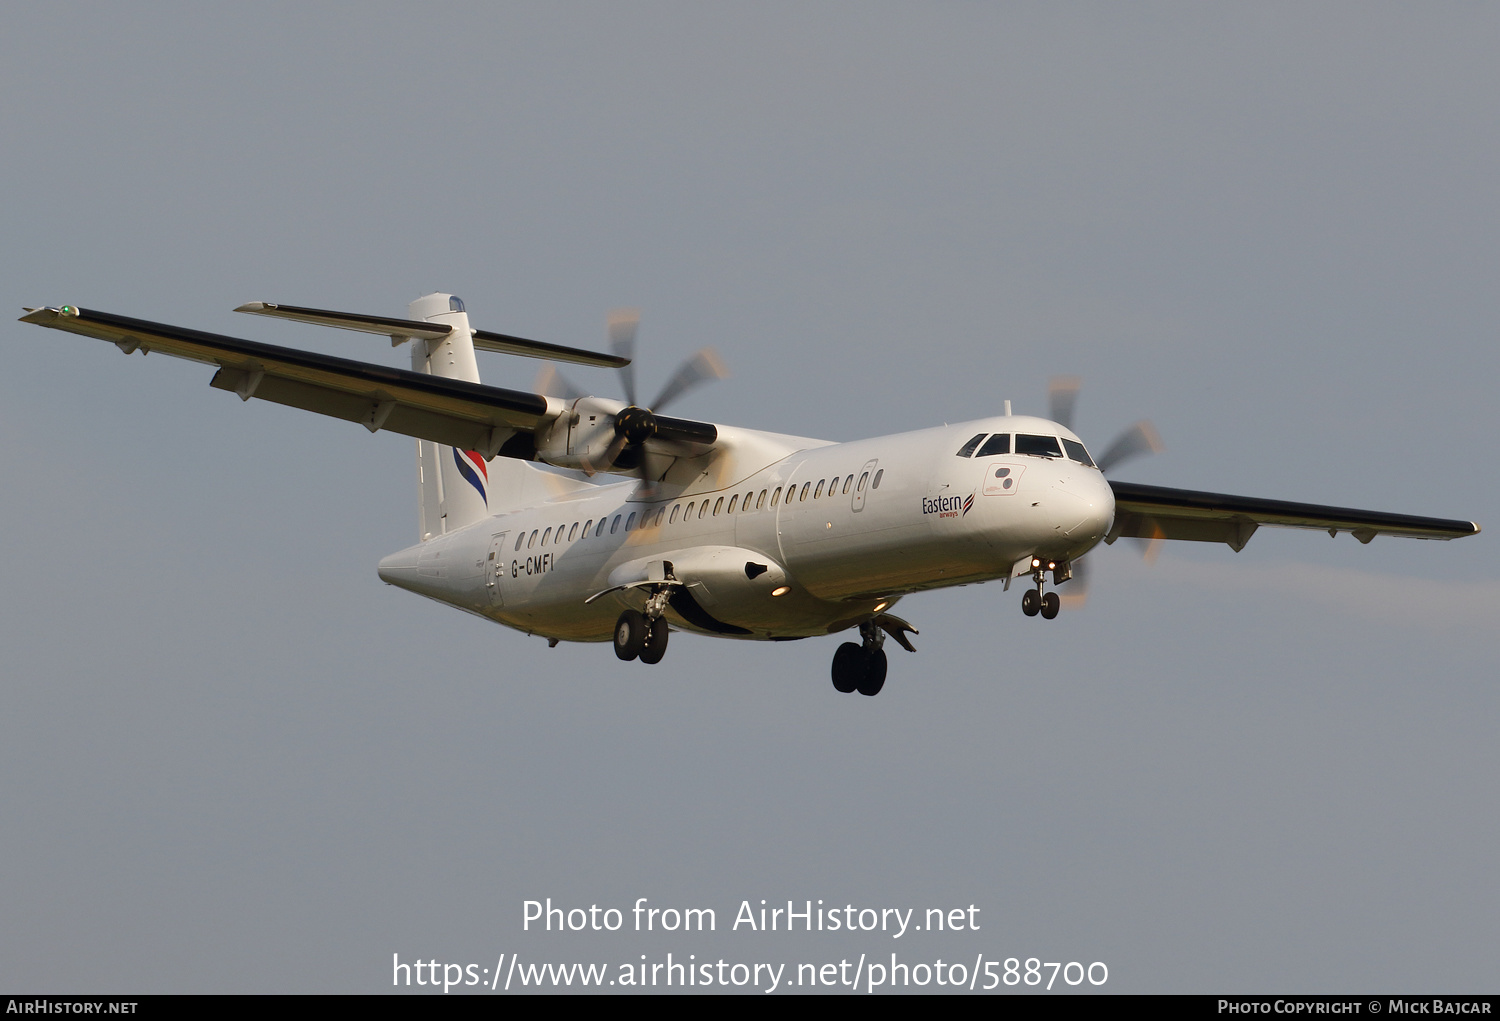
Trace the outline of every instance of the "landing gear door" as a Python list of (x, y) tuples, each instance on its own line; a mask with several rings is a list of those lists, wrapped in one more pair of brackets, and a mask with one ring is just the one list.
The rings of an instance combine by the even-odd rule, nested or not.
[(505, 540), (508, 533), (502, 532), (493, 537), (484, 569), (485, 584), (488, 595), (489, 605), (493, 607), (503, 606), (502, 585)]
[(857, 512), (863, 510), (866, 492), (870, 486), (875, 471), (878, 464), (878, 459), (873, 459), (865, 463), (858, 478), (852, 498), (852, 511)]

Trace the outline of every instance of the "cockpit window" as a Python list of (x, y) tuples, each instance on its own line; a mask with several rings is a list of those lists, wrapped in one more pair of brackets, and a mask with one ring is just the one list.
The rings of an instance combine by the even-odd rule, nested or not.
[(1097, 467), (1085, 449), (1082, 443), (1064, 438), (1062, 443), (1070, 459), (1090, 467)]
[(1016, 439), (1015, 453), (1052, 457), (1062, 457), (1057, 437), (1025, 434), (1017, 434)]
[(957, 451), (956, 456), (966, 458), (971, 456), (975, 450), (984, 439), (986, 435), (984, 432), (976, 435), (969, 440)]
[(453, 312), (462, 312), (466, 311), (464, 303), (460, 297), (450, 295), (449, 306), (449, 310)]
[(1011, 438), (1009, 433), (1002, 433), (991, 436), (977, 455), (982, 457), (1010, 453), (1011, 447)]

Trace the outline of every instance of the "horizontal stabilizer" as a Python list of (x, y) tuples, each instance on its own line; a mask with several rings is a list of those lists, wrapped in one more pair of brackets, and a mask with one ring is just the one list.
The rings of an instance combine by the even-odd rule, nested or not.
[[(445, 324), (317, 309), (262, 302), (250, 302), (237, 307), (235, 311), (389, 336), (395, 346), (415, 338), (437, 340), (448, 336), (452, 327)], [(471, 330), (473, 343), (476, 349), (604, 367), (618, 368), (628, 363), (628, 359), (519, 337), (479, 330)]]

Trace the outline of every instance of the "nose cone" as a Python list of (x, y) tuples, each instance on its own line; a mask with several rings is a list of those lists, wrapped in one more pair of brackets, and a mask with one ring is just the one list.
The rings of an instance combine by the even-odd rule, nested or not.
[(1053, 503), (1058, 514), (1058, 529), (1077, 549), (1076, 555), (1093, 546), (1107, 534), (1112, 524), (1115, 511), (1113, 491), (1101, 472), (1081, 465), (1069, 464), (1052, 485)]

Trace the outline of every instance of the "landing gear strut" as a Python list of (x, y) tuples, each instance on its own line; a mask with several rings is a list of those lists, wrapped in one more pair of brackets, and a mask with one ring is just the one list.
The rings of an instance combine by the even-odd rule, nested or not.
[(670, 627), (662, 616), (669, 600), (667, 590), (663, 586), (650, 596), (643, 612), (630, 609), (623, 611), (616, 624), (614, 634), (614, 646), (617, 657), (625, 661), (637, 659), (648, 665), (659, 663), (665, 655)]
[(1047, 571), (1052, 570), (1054, 583), (1059, 583), (1071, 577), (1070, 565), (1065, 562), (1059, 563), (1033, 558), (1031, 572), (1036, 587), (1025, 592), (1022, 599), (1022, 612), (1028, 616), (1035, 616), (1039, 613), (1044, 619), (1053, 619), (1058, 615), (1060, 608), (1060, 597), (1054, 592), (1042, 592)]
[(867, 696), (875, 696), (883, 688), (887, 671), (887, 657), (883, 649), (884, 633), (872, 620), (859, 626), (864, 644), (843, 643), (837, 651), (832, 662), (832, 679), (835, 689), (843, 694), (857, 691)]

